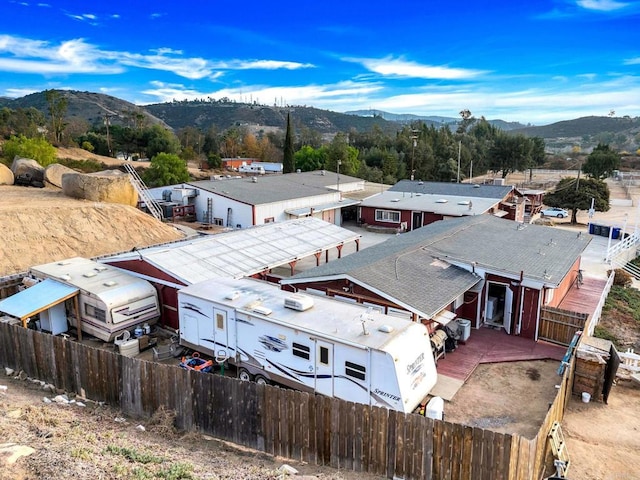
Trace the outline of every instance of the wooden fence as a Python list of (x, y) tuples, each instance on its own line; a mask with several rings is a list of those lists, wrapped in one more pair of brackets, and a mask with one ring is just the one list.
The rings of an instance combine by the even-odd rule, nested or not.
[(351, 471), (367, 472), (389, 478), (451, 480), (527, 480), (540, 478), (547, 460), (547, 436), (551, 423), (563, 415), (567, 383), (564, 379), (561, 389), (537, 437), (531, 440), (525, 438), (389, 410), (291, 390), (245, 382), (231, 378), (189, 371), (176, 367), (122, 356), (116, 353), (17, 326), (0, 323), (0, 365), (23, 371), (30, 377), (45, 381), (69, 392), (81, 393), (92, 400), (106, 402), (133, 417), (150, 417), (160, 406), (175, 411), (177, 428), (189, 431), (196, 431), (285, 458)]
[(539, 339), (550, 342), (566, 346), (569, 346), (576, 332), (584, 330), (587, 319), (589, 315), (585, 313), (581, 313), (550, 307), (541, 307), (541, 312), (539, 332)]

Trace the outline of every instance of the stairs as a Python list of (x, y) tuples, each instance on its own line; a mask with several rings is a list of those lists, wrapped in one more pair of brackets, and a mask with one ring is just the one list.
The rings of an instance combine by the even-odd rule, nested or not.
[(130, 181), (138, 193), (140, 198), (145, 205), (149, 212), (153, 216), (159, 221), (163, 221), (164, 218), (162, 210), (154, 198), (152, 198), (147, 187), (132, 165), (128, 163), (124, 163), (124, 166), (128, 173)]

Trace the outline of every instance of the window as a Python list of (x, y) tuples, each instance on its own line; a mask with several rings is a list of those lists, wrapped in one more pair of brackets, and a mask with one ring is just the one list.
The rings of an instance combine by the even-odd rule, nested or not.
[(309, 360), (310, 358), (310, 348), (307, 346), (293, 342), (292, 349), (293, 355), (296, 356)]
[(329, 349), (326, 347), (320, 347), (320, 363), (326, 365), (330, 364), (329, 363)]
[(354, 363), (346, 361), (345, 364), (345, 371), (346, 375), (362, 380), (365, 380), (366, 367)]
[(85, 313), (89, 316), (95, 318), (104, 322), (106, 322), (106, 311), (102, 309), (100, 309), (92, 305), (88, 304), (85, 303)]
[(378, 221), (385, 222), (400, 223), (400, 211), (379, 210), (375, 210), (375, 220)]
[(221, 313), (216, 313), (216, 326), (218, 330), (224, 330), (224, 315)]
[(264, 221), (265, 224), (269, 223), (273, 223), (275, 221), (274, 217), (267, 217), (269, 218), (265, 218)]

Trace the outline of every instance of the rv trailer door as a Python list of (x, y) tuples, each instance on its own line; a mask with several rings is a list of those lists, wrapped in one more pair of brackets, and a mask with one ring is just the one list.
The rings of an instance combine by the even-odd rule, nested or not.
[(333, 359), (333, 353), (334, 345), (322, 340), (316, 339), (315, 378), (315, 391), (318, 393), (333, 397), (334, 392)]

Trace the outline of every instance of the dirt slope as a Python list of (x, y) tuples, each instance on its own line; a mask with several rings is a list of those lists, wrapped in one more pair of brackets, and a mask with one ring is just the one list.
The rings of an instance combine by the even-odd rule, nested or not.
[(53, 187), (41, 189), (15, 186), (0, 186), (0, 276), (26, 271), (29, 266), (41, 264), (75, 256), (92, 257), (175, 240), (183, 238), (183, 234), (171, 225), (159, 222), (149, 215), (129, 206), (94, 202), (66, 197), (60, 190)]

